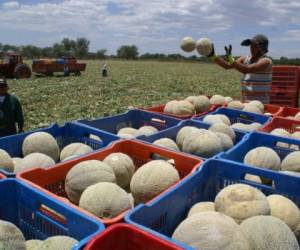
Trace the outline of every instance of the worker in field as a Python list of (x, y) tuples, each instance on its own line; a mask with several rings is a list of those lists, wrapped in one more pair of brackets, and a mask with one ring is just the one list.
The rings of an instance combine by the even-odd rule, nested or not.
[[(5, 79), (0, 79), (0, 137), (5, 136), (16, 134), (17, 132), (19, 133), (23, 132), (23, 129), (24, 121), (22, 109), (19, 99), (14, 95), (8, 93), (8, 89), (9, 89), (8, 85)], [(16, 125), (18, 126), (18, 130), (17, 131)]]
[(70, 75), (69, 64), (68, 59), (65, 59), (64, 62), (64, 76), (66, 77)]
[(248, 101), (257, 99), (265, 103), (269, 103), (269, 94), (272, 78), (272, 60), (267, 55), (269, 42), (267, 37), (263, 35), (259, 34), (250, 39), (243, 40), (241, 43), (242, 46), (250, 46), (250, 55), (246, 56), (242, 56), (236, 59), (232, 56), (232, 46), (225, 47), (226, 56), (225, 60), (215, 54), (214, 47), (212, 45), (212, 51), (209, 56), (213, 59), (213, 61), (223, 68), (226, 69), (234, 69), (244, 74), (241, 79), (242, 89), (242, 101)]
[(105, 63), (103, 63), (101, 68), (102, 76), (103, 77), (107, 77), (108, 75), (107, 64)]

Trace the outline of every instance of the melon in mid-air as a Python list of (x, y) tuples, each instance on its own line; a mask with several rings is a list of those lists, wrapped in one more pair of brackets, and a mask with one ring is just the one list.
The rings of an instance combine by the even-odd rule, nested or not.
[(211, 53), (213, 48), (212, 46), (212, 42), (207, 38), (203, 38), (199, 39), (196, 43), (196, 48), (199, 54), (203, 56), (209, 56)]
[(191, 52), (195, 50), (196, 44), (196, 43), (192, 37), (184, 37), (181, 42), (181, 45), (180, 46), (183, 51), (187, 52)]

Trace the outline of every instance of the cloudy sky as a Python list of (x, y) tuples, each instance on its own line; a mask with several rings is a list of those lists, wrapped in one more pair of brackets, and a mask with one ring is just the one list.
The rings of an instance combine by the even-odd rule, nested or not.
[(248, 53), (248, 49), (239, 45), (241, 40), (253, 36), (258, 33), (262, 33), (268, 36), (270, 40), (270, 55), (274, 57), (286, 56), (291, 57), (300, 57), (300, 0), (253, 0), (249, 1), (229, 0), (85, 0), (0, 0), (0, 42), (19, 45), (32, 44), (39, 46), (51, 45), (65, 37), (73, 38), (86, 37), (91, 41), (91, 51), (106, 48), (112, 55), (120, 45), (129, 44), (138, 45), (140, 53), (150, 52), (175, 53), (181, 53), (179, 46), (181, 38), (185, 36), (191, 36), (195, 39), (207, 37), (214, 41), (217, 52), (222, 53), (224, 45), (231, 43), (233, 47), (233, 53), (237, 55)]

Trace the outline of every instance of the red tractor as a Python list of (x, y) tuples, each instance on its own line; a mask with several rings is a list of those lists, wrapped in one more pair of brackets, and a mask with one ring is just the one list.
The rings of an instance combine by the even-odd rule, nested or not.
[(0, 77), (11, 78), (18, 78), (16, 79), (25, 78), (30, 78), (31, 76), (31, 70), (28, 65), (26, 65), (23, 61), (22, 56), (20, 53), (14, 52), (7, 52), (2, 63), (0, 63)]

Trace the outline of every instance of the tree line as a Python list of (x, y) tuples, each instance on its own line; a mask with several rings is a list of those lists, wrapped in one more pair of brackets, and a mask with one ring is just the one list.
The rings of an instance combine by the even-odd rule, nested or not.
[[(28, 59), (49, 58), (74, 57), (81, 59), (106, 59), (111, 58), (133, 60), (148, 60), (171, 61), (196, 61), (205, 62), (209, 63), (211, 61), (205, 57), (198, 57), (194, 55), (187, 57), (180, 54), (148, 53), (140, 54), (137, 45), (123, 45), (119, 47), (114, 55), (108, 55), (106, 49), (99, 49), (98, 51), (94, 52), (89, 51), (90, 41), (83, 37), (72, 40), (74, 39), (64, 38), (60, 43), (55, 43), (51, 46), (43, 47), (43, 48), (32, 45), (21, 46), (17, 46), (8, 44), (4, 44), (0, 43), (0, 56), (2, 57), (8, 51), (16, 51), (21, 53), (23, 57)], [(279, 59), (273, 59), (274, 64), (287, 65), (300, 65), (300, 58), (292, 58), (282, 57)]]

